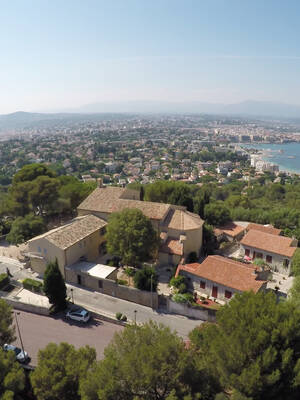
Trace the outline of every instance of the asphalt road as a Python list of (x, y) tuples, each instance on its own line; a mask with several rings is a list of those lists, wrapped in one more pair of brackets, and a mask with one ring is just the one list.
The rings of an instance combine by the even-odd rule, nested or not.
[[(52, 342), (59, 343), (63, 341), (72, 344), (77, 348), (85, 345), (89, 345), (97, 350), (97, 358), (101, 360), (105, 348), (110, 342), (113, 337), (115, 332), (120, 332), (123, 328), (122, 326), (104, 321), (93, 319), (86, 324), (82, 324), (75, 321), (66, 320), (62, 316), (48, 317), (20, 311), (20, 314), (17, 316), (21, 333), (24, 348), (28, 353), (31, 358), (31, 365), (37, 365), (37, 358), (38, 350), (44, 348), (48, 343)], [(16, 334), (17, 338), (14, 344), (21, 348), (19, 336), (16, 329)]]

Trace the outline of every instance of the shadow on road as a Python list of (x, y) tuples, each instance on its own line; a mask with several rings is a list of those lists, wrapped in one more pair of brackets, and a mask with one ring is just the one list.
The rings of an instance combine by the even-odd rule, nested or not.
[(84, 328), (88, 329), (89, 328), (94, 328), (92, 327), (103, 325), (103, 322), (98, 319), (91, 317), (89, 321), (88, 322), (84, 322), (76, 321), (66, 317), (65, 313), (64, 312), (60, 312), (56, 314), (51, 316), (52, 318), (56, 320), (60, 320), (70, 326), (75, 326)]

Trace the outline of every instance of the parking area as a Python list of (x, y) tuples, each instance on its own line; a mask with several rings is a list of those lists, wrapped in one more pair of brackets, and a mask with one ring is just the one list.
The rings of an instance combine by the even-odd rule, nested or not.
[[(101, 360), (105, 348), (111, 341), (115, 333), (124, 330), (123, 326), (111, 323), (94, 318), (86, 324), (67, 319), (61, 314), (54, 317), (43, 316), (26, 312), (20, 311), (17, 316), (24, 348), (28, 353), (31, 359), (31, 365), (37, 365), (37, 361), (38, 351), (46, 347), (48, 343), (52, 342), (56, 343), (65, 342), (72, 344), (77, 348), (86, 345), (96, 348), (97, 353), (97, 358)], [(20, 339), (17, 331), (17, 338), (14, 344), (21, 348)]]

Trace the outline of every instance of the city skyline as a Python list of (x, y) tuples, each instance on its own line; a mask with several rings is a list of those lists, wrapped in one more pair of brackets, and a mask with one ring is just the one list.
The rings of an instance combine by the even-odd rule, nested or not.
[(195, 102), (230, 104), (250, 100), (279, 102), (300, 105), (300, 83), (298, 74), (300, 61), (299, 44), (297, 40), (299, 31), (297, 17), (300, 7), (297, 1), (289, 0), (284, 4), (278, 0), (257, 1), (213, 0), (209, 2), (168, 0), (151, 2), (134, 0), (106, 2), (90, 0), (84, 3), (77, 1), (42, 3), (20, 0), (7, 3), (2, 7), (0, 41), (2, 50), (0, 82), (0, 114), (21, 110), (46, 112), (73, 109), (92, 103), (113, 103), (133, 101), (174, 102), (186, 103)]

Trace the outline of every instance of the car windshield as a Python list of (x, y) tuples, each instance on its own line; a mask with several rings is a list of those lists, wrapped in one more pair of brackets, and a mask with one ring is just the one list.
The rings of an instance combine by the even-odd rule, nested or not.
[(21, 349), (16, 347), (16, 348), (13, 349), (16, 355), (19, 355), (17, 354), (21, 353)]
[(88, 312), (86, 310), (82, 310), (81, 313), (82, 316), (84, 317), (88, 315)]

